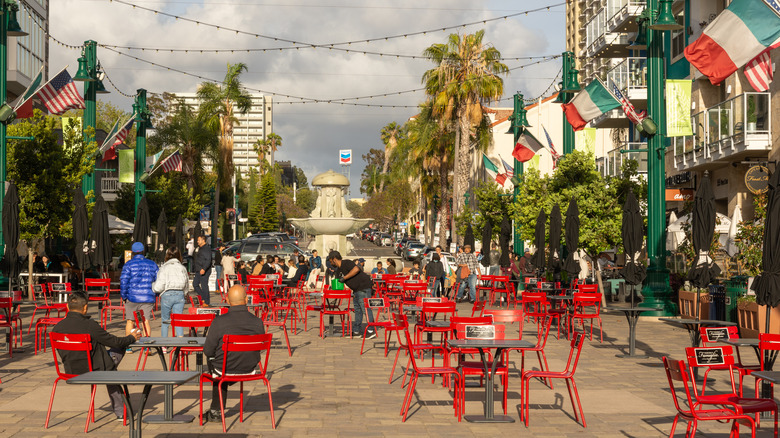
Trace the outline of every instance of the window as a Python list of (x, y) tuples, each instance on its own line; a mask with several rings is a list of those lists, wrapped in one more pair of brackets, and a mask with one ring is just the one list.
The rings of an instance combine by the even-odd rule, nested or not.
[(685, 46), (685, 32), (686, 34), (684, 11), (684, 7), (675, 13), (675, 18), (678, 24), (682, 25), (683, 29), (671, 32), (671, 62), (674, 63), (682, 57)]

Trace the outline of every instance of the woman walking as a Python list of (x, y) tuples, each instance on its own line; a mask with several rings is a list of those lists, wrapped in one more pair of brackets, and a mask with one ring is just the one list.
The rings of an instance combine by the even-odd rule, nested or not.
[[(181, 261), (181, 255), (177, 247), (173, 246), (166, 251), (165, 261), (158, 273), (156, 281), (152, 285), (153, 292), (161, 294), (161, 337), (167, 337), (172, 313), (183, 313), (185, 299), (185, 295), (188, 291), (189, 287), (189, 279), (187, 271)], [(176, 327), (176, 336), (183, 337), (183, 328)]]

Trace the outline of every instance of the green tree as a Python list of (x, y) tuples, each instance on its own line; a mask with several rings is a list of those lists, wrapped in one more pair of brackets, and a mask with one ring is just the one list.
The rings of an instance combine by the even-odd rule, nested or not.
[[(387, 175), (392, 153), (396, 149), (399, 140), (403, 135), (403, 129), (394, 121), (383, 127), (380, 133), (380, 137), (385, 146), (384, 147), (384, 157), (382, 169), (382, 174)], [(383, 191), (386, 179), (383, 179), (380, 183), (379, 191)]]
[[(267, 166), (273, 166), (275, 153), (282, 145), (282, 137), (273, 132), (268, 134), (265, 140), (258, 139), (254, 145), (255, 150), (258, 155), (258, 161), (264, 170)], [(270, 154), (271, 158), (270, 162), (266, 161), (265, 156)]]
[(362, 159), (367, 163), (361, 175), (361, 184), (360, 191), (369, 195), (379, 192), (379, 188), (382, 184), (383, 175), (380, 169), (382, 168), (384, 161), (384, 155), (383, 151), (379, 149), (371, 148), (367, 154), (363, 154)]
[[(434, 116), (440, 117), (440, 123), (448, 128), (451, 121), (455, 122), (455, 130), (457, 139), (455, 143), (455, 171), (453, 195), (454, 214), (459, 213), (463, 202), (463, 197), (471, 174), (472, 134), (476, 127), (484, 123), (483, 105), (499, 98), (503, 93), (503, 81), (498, 75), (509, 73), (508, 67), (500, 62), (501, 54), (495, 47), (483, 41), (484, 30), (480, 30), (473, 34), (466, 35), (450, 34), (446, 44), (434, 44), (424, 50), (423, 55), (434, 63), (435, 67), (425, 72), (422, 78), (427, 94), (432, 98)], [(457, 235), (453, 235), (453, 241), (457, 240)]]
[[(246, 64), (241, 63), (228, 64), (226, 74), (222, 83), (207, 82), (201, 83), (197, 93), (200, 103), (199, 111), (201, 116), (212, 130), (218, 133), (219, 139), (218, 153), (216, 159), (212, 161), (217, 175), (216, 186), (220, 188), (227, 188), (233, 177), (234, 167), (232, 159), (233, 155), (233, 136), (234, 126), (239, 124), (239, 120), (235, 115), (236, 110), (239, 114), (245, 114), (251, 109), (252, 103), (251, 96), (244, 88), (240, 80), (240, 75), (247, 70)], [(220, 190), (216, 190), (216, 205), (219, 209)], [(211, 214), (218, 214), (217, 210)]]
[(354, 200), (349, 200), (346, 204), (348, 210), (352, 216), (353, 217), (360, 217), (362, 209), (362, 204)]
[[(177, 218), (181, 214), (183, 218), (194, 217), (199, 212), (201, 205), (199, 198), (194, 195), (193, 190), (188, 188), (185, 178), (177, 172), (168, 172), (170, 173), (155, 176), (147, 181), (147, 198), (152, 226), (156, 228), (156, 220), (163, 208), (165, 209), (168, 226), (174, 226)], [(135, 211), (134, 184), (123, 184), (118, 193), (117, 200), (110, 204), (112, 213), (121, 219), (133, 222), (135, 217)]]
[(279, 215), (277, 210), (276, 193), (273, 177), (270, 173), (263, 176), (261, 181), (261, 185), (256, 195), (256, 201), (250, 216), (250, 224), (253, 229), (263, 232), (274, 231), (278, 229), (279, 219)]
[(512, 193), (510, 191), (504, 190), (490, 180), (482, 183), (473, 190), (474, 195), (471, 202), (475, 204), (473, 209), (468, 208), (464, 210), (462, 214), (456, 218), (456, 224), (458, 228), (458, 233), (462, 235), (466, 230), (469, 223), (472, 225), (476, 235), (481, 239), (482, 231), (485, 225), (490, 221), (492, 226), (494, 239), (499, 235), (502, 221), (505, 214), (509, 214), (511, 207), (511, 196), (505, 196)]
[(601, 252), (621, 245), (622, 205), (618, 202), (616, 188), (608, 185), (595, 168), (593, 155), (579, 151), (575, 151), (559, 159), (557, 171), (549, 176), (541, 176), (537, 169), (531, 169), (522, 174), (519, 195), (513, 206), (515, 223), (526, 241), (533, 242), (535, 222), (541, 207), (548, 214), (556, 202), (564, 213), (571, 198), (576, 198), (580, 213), (580, 234), (579, 247), (594, 259)]
[[(754, 206), (754, 220), (750, 221), (743, 221), (738, 224), (737, 230), (736, 242), (739, 252), (736, 256), (741, 273), (751, 276), (757, 276), (761, 271), (763, 251), (764, 223), (766, 216), (766, 212), (767, 198), (766, 194), (755, 195), (753, 200)], [(717, 232), (714, 237), (717, 239)]]
[(294, 166), (293, 167), (298, 188), (308, 188), (308, 185), (309, 186), (307, 177), (304, 171), (300, 167)]

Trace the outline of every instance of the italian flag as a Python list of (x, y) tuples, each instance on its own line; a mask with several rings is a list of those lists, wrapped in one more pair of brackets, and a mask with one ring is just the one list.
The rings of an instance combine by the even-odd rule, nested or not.
[(488, 173), (488, 175), (500, 185), (503, 186), (507, 178), (505, 174), (499, 173), (499, 169), (483, 152), (483, 161), (485, 168)]
[(525, 130), (520, 135), (512, 153), (513, 157), (517, 159), (520, 162), (524, 163), (532, 159), (538, 151), (542, 150), (544, 147), (529, 131)]
[(701, 73), (707, 76), (712, 84), (717, 85), (768, 48), (780, 40), (780, 6), (777, 0), (732, 0), (728, 7), (709, 24), (698, 39), (684, 49), (684, 55)]
[(599, 78), (597, 78), (574, 97), (570, 103), (562, 104), (563, 110), (568, 121), (576, 132), (584, 128), (588, 122), (609, 111), (621, 107), (620, 103), (615, 97), (604, 85)]

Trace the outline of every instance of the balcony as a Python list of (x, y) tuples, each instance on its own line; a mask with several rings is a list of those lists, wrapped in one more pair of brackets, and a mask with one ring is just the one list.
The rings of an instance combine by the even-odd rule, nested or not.
[(101, 177), (100, 180), (100, 192), (106, 201), (113, 201), (117, 199), (118, 194), (121, 184), (118, 180), (118, 177)]
[[(599, 171), (603, 176), (618, 177), (621, 175), (622, 164), (628, 160), (634, 160), (638, 162), (637, 174), (646, 176), (647, 172), (647, 152), (639, 152), (639, 149), (647, 149), (647, 143), (635, 142), (624, 142), (620, 147), (610, 151), (603, 157), (597, 159), (597, 167)], [(620, 150), (636, 150), (636, 152), (629, 152), (621, 153)]]
[(607, 4), (606, 8), (608, 17), (607, 24), (608, 31), (613, 32), (637, 32), (637, 25), (635, 20), (645, 7), (645, 0), (607, 0)]
[(607, 8), (602, 8), (596, 13), (586, 25), (586, 55), (589, 57), (617, 58), (624, 57), (629, 43), (628, 33), (609, 32), (607, 28)]
[(770, 93), (747, 92), (691, 116), (693, 136), (672, 137), (672, 146), (676, 170), (703, 170), (748, 157), (765, 157), (771, 149), (771, 100)]
[(629, 100), (637, 107), (641, 108), (645, 107), (647, 98), (647, 62), (645, 57), (629, 57), (612, 68), (607, 74), (608, 80), (612, 80), (620, 90), (624, 92)]

